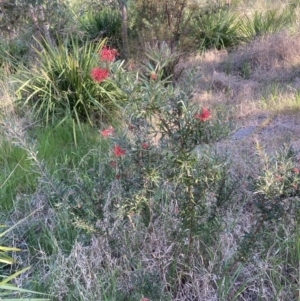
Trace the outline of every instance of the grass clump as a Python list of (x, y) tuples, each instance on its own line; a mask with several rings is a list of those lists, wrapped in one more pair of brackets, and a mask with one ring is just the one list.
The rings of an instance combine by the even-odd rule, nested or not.
[(193, 17), (192, 34), (195, 38), (195, 42), (197, 46), (200, 51), (204, 51), (208, 49), (220, 49), (232, 47), (235, 47), (241, 43), (244, 39), (240, 32), (240, 24), (238, 15), (226, 9), (222, 8), (211, 8), (203, 12), (201, 11)]
[[(91, 124), (103, 122), (110, 119), (116, 112), (124, 99), (124, 96), (118, 88), (111, 81), (107, 79), (109, 73), (107, 65), (102, 69), (98, 67), (99, 63), (98, 53), (104, 45), (104, 41), (96, 45), (86, 43), (81, 47), (75, 39), (71, 39), (70, 45), (60, 44), (58, 48), (53, 48), (44, 41), (44, 45), (40, 45), (43, 49), (37, 52), (38, 57), (37, 62), (34, 68), (22, 71), (17, 80), (19, 84), (18, 95), (19, 93), (19, 104), (31, 106), (33, 115), (36, 120), (41, 120), (45, 124), (49, 123), (54, 124), (58, 121), (63, 122), (67, 120), (71, 117), (79, 126), (81, 122), (87, 122)], [(100, 79), (93, 79), (91, 72), (95, 69), (105, 72), (104, 76)]]
[(241, 28), (240, 29), (242, 33), (246, 40), (250, 41), (257, 37), (275, 33), (281, 31), (285, 29), (292, 24), (293, 24), (295, 17), (294, 11), (288, 7), (283, 10), (276, 8), (268, 10), (264, 12), (255, 11), (254, 15), (249, 17), (245, 15), (244, 21), (240, 23)]
[(0, 267), (1, 275), (0, 288), (0, 292), (1, 300), (5, 301), (16, 300), (24, 301), (29, 300), (49, 301), (51, 299), (41, 298), (32, 298), (28, 299), (28, 298), (21, 297), (29, 294), (34, 295), (40, 294), (41, 295), (45, 295), (47, 294), (36, 292), (31, 290), (23, 289), (13, 284), (12, 281), (16, 279), (20, 275), (26, 272), (30, 267), (26, 267), (9, 275), (5, 275), (4, 268), (15, 263), (15, 260), (11, 257), (9, 255), (10, 252), (17, 252), (22, 250), (14, 247), (6, 247), (2, 245), (2, 241), (4, 237), (7, 233), (11, 231), (21, 223), (25, 220), (21, 220), (13, 226), (6, 230), (1, 233), (0, 234), (1, 243), (0, 248)]
[[(34, 166), (34, 161), (37, 160), (43, 162), (43, 166), (51, 173), (57, 171), (58, 166), (66, 166), (60, 169), (57, 176), (63, 178), (68, 176), (69, 170), (78, 166), (87, 169), (92, 169), (97, 167), (99, 155), (106, 149), (105, 144), (101, 143), (99, 132), (84, 125), (80, 128), (74, 125), (70, 119), (69, 121), (54, 127), (42, 128), (38, 128), (34, 131), (28, 130), (29, 139), (36, 149), (36, 157), (33, 161), (32, 154), (27, 152), (28, 147), (24, 147), (24, 141), (21, 143), (14, 138), (21, 134), (23, 125), (18, 125), (21, 127), (15, 130), (20, 133), (12, 132), (8, 128), (19, 126), (4, 122), (3, 125), (5, 127), (4, 132), (8, 134), (8, 137), (3, 137), (0, 149), (3, 155), (1, 161), (1, 165), (4, 172), (1, 174), (2, 183), (0, 192), (2, 197), (1, 209), (5, 211), (12, 209), (13, 205), (13, 200), (20, 197), (24, 194), (26, 195), (34, 193), (38, 186), (39, 175), (41, 171)], [(77, 145), (75, 148), (73, 130), (76, 129)]]
[(97, 12), (93, 11), (89, 11), (80, 18), (79, 22), (85, 37), (84, 39), (87, 39), (93, 41), (100, 40), (106, 38), (108, 39), (108, 43), (110, 46), (120, 48), (122, 40), (121, 39), (121, 18), (120, 14), (118, 10), (110, 7), (101, 7)]
[(2, 171), (0, 178), (1, 178), (0, 195), (2, 200), (1, 203), (1, 210), (4, 211), (10, 210), (13, 206), (13, 201), (17, 195), (30, 194), (34, 192), (36, 187), (37, 179), (37, 175), (32, 168), (29, 160), (27, 160), (26, 152), (13, 145), (7, 141), (2, 141), (0, 148), (1, 152), (3, 155), (0, 160), (0, 164)]

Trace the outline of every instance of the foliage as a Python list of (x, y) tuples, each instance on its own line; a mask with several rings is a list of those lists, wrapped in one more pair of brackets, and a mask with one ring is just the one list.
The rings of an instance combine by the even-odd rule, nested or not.
[(182, 57), (183, 53), (176, 52), (172, 52), (171, 48), (164, 42), (160, 43), (156, 43), (152, 48), (149, 44), (146, 47), (146, 55), (147, 59), (146, 63), (142, 63), (145, 67), (145, 72), (151, 76), (151, 74), (156, 75), (159, 68), (160, 70), (162, 79), (175, 80), (179, 78), (183, 70), (183, 69), (179, 70), (175, 67), (177, 67), (181, 57)]
[(108, 7), (103, 7), (98, 10), (94, 11), (89, 11), (82, 16), (79, 20), (80, 24), (85, 36), (89, 40), (97, 40), (107, 38), (108, 44), (113, 47), (117, 47), (120, 48), (121, 36), (121, 19), (119, 11), (115, 9)]
[(43, 5), (43, 11), (44, 17), (38, 16), (39, 22), (44, 20), (49, 25), (50, 29), (57, 33), (61, 31), (65, 26), (69, 20), (70, 16), (68, 12), (67, 6), (63, 0), (41, 0), (37, 1), (29, 0), (21, 0), (17, 1), (9, 0), (4, 0), (0, 2), (1, 17), (0, 22), (0, 30), (4, 33), (9, 37), (11, 37), (15, 34), (24, 29), (24, 27), (28, 29), (28, 23), (30, 24), (29, 28), (33, 26), (34, 22), (31, 13), (31, 9), (35, 10), (39, 5)]
[[(30, 105), (34, 116), (36, 120), (40, 119), (46, 124), (50, 123), (54, 124), (57, 120), (64, 122), (71, 116), (78, 125), (82, 122), (87, 122), (91, 124), (104, 122), (112, 118), (117, 111), (120, 105), (124, 100), (124, 96), (114, 83), (108, 79), (100, 83), (92, 80), (91, 71), (99, 64), (99, 60), (98, 53), (104, 45), (104, 41), (96, 45), (86, 43), (80, 47), (75, 39), (71, 39), (71, 45), (69, 46), (62, 44), (57, 48), (53, 48), (44, 41), (43, 50), (37, 52), (38, 57), (35, 66), (27, 70), (22, 70), (20, 77), (16, 78), (19, 84), (19, 88), (17, 92), (19, 96), (19, 103), (24, 106)], [(105, 71), (109, 67), (105, 64)]]
[(261, 173), (254, 182), (254, 191), (256, 195), (255, 202), (257, 210), (257, 223), (253, 225), (252, 229), (245, 234), (240, 244), (239, 256), (245, 259), (249, 256), (249, 252), (254, 250), (258, 239), (265, 227), (277, 222), (281, 220), (288, 224), (293, 228), (298, 226), (297, 225), (300, 214), (299, 189), (300, 185), (300, 167), (295, 156), (290, 149), (286, 148), (277, 153), (273, 158), (266, 155), (259, 144), (257, 144), (257, 148), (258, 154), (262, 160), (263, 166)]
[(246, 15), (240, 25), (240, 31), (243, 36), (247, 41), (251, 40), (256, 37), (262, 36), (266, 34), (270, 34), (275, 33), (287, 27), (292, 23), (295, 18), (294, 11), (288, 8), (284, 9), (286, 10), (281, 11), (278, 9), (271, 9), (264, 12), (255, 11), (253, 18)]
[(243, 39), (240, 34), (240, 24), (238, 16), (230, 11), (226, 9), (222, 8), (216, 8), (214, 7), (209, 9), (201, 11), (193, 17), (192, 26), (190, 34), (195, 37), (195, 42), (198, 49), (203, 50), (209, 49), (211, 48), (218, 49), (236, 46), (243, 41)]
[[(142, 44), (149, 43), (153, 46), (157, 42), (166, 42), (173, 52), (179, 47), (182, 40), (188, 33), (188, 25), (194, 12), (196, 11), (197, 4), (191, 4), (186, 0), (179, 0), (169, 1), (165, 0), (161, 1), (153, 0), (149, 1), (141, 0), (129, 2), (129, 8), (131, 12), (131, 24), (132, 34), (136, 33)], [(188, 50), (186, 47), (184, 50)]]
[(0, 184), (1, 210), (3, 212), (8, 211), (12, 208), (14, 199), (18, 194), (31, 193), (35, 190), (36, 185), (37, 177), (36, 173), (32, 169), (30, 163), (26, 158), (26, 152), (14, 146), (8, 141), (2, 141), (1, 144), (0, 149), (2, 156), (0, 160), (0, 164), (2, 172), (0, 177), (1, 185)]
[[(16, 272), (9, 276), (1, 275), (2, 280), (0, 282), (0, 299), (4, 301), (10, 301), (17, 300), (28, 301), (33, 300), (46, 301), (50, 299), (32, 298), (11, 298), (11, 296), (19, 295), (23, 293), (24, 294), (39, 294), (46, 295), (44, 294), (20, 288), (10, 283), (13, 280), (21, 274), (27, 271), (31, 267), (28, 267), (23, 269)], [(12, 265), (15, 261), (6, 253), (11, 252), (21, 251), (17, 248), (11, 247), (5, 247), (0, 244), (0, 264), (8, 265)], [(0, 234), (0, 239), (2, 238), (9, 232), (19, 224), (25, 220), (21, 220), (13, 226)]]
[(12, 39), (6, 39), (2, 38), (1, 40), (0, 38), (0, 69), (12, 72), (16, 70), (19, 64), (23, 64), (24, 60), (28, 54), (29, 48), (29, 46), (25, 41), (18, 38)]
[[(72, 38), (71, 43), (59, 44), (58, 48), (52, 48), (44, 41), (39, 45), (38, 64), (24, 73), (17, 69), (21, 85), (20, 93), (30, 109), (34, 108), (35, 117), (54, 124), (46, 128), (38, 128), (32, 123), (19, 133), (4, 119), (2, 130), (7, 133), (9, 144), (1, 144), (2, 166), (6, 174), (0, 179), (3, 196), (13, 201), (12, 218), (24, 214), (42, 202), (45, 206), (38, 216), (34, 215), (25, 227), (18, 229), (17, 238), (25, 241), (33, 268), (29, 280), (32, 291), (51, 291), (53, 299), (70, 301), (77, 300), (129, 300), (138, 301), (218, 299), (223, 300), (298, 300), (299, 226), (299, 163), (292, 153), (283, 152), (274, 158), (266, 157), (257, 145), (263, 168), (254, 180), (241, 185), (221, 145), (214, 143), (228, 134), (230, 127), (226, 110), (200, 106), (192, 101), (197, 74), (192, 71), (184, 72), (180, 87), (174, 79), (174, 72), (179, 57), (184, 58), (167, 40), (153, 43), (155, 47), (148, 47), (143, 66), (137, 73), (125, 69), (122, 62), (109, 59), (116, 54), (111, 48), (105, 48), (107, 61), (103, 61), (100, 50), (103, 45), (82, 45)], [(98, 106), (88, 104), (89, 116), (82, 114), (84, 109), (72, 114), (69, 104), (69, 99), (76, 103), (77, 95), (88, 96), (107, 84), (119, 95), (116, 99), (128, 99), (123, 114), (111, 113), (112, 118), (105, 117), (99, 134), (81, 121), (97, 122)], [(215, 32), (229, 32), (227, 27), (209, 25), (215, 36), (205, 47), (221, 48), (227, 47)], [(176, 46), (181, 45), (186, 34), (202, 31), (194, 18), (185, 29), (181, 28), (180, 40)], [(39, 180), (32, 190), (20, 190), (18, 184), (25, 188), (32, 175)], [(213, 22), (202, 10), (198, 22)], [(241, 71), (244, 78), (249, 77), (249, 67), (246, 61)], [(152, 27), (150, 20), (149, 28), (144, 25), (142, 35), (151, 32), (159, 23)], [(79, 60), (82, 53), (86, 53), (85, 63), (69, 63)], [(212, 12), (216, 15), (223, 13), (232, 16), (229, 12), (220, 9)], [(77, 149), (72, 140), (73, 131), (77, 132)], [(44, 109), (50, 114), (42, 113), (40, 98), (44, 102)], [(89, 93), (79, 88), (83, 83)], [(198, 34), (199, 41), (208, 41)], [(122, 119), (122, 130), (117, 126)], [(165, 33), (169, 38), (174, 33)]]
[[(72, 120), (67, 120), (65, 123), (44, 128), (40, 128), (28, 131), (29, 140), (35, 141), (36, 152), (38, 153), (36, 159), (42, 161), (44, 166), (52, 173), (56, 174), (58, 166), (66, 166), (59, 171), (60, 177), (68, 178), (71, 169), (77, 166), (84, 169), (91, 169), (97, 167), (99, 152), (106, 150), (105, 145), (101, 144), (98, 131), (87, 125), (81, 125), (81, 129), (77, 126), (74, 127)], [(22, 196), (32, 194), (38, 187), (38, 181), (41, 171), (35, 168), (32, 160), (28, 158), (28, 147), (22, 147), (22, 144), (11, 139), (17, 135), (11, 128), (14, 127), (6, 120), (4, 120), (1, 128), (8, 132), (9, 137), (1, 141), (0, 148), (1, 155), (0, 166), (2, 170), (0, 177), (0, 183), (1, 211), (7, 213), (13, 209), (14, 201)], [(73, 130), (75, 130), (77, 139), (77, 146), (75, 147)], [(57, 152), (58, 148), (61, 151)]]
[[(207, 231), (208, 224), (213, 225), (216, 220), (218, 208), (223, 206), (229, 199), (223, 194), (224, 185), (230, 185), (225, 180), (228, 176), (225, 165), (220, 162), (210, 151), (206, 146), (224, 136), (228, 129), (222, 122), (223, 117), (214, 115), (214, 122), (210, 121), (211, 115), (210, 111), (204, 108), (197, 113), (197, 106), (191, 101), (192, 89), (192, 79), (196, 79), (194, 74), (190, 74), (183, 90), (173, 87), (168, 79), (164, 79), (164, 68), (169, 64), (173, 57), (166, 57), (156, 52), (155, 57), (160, 58), (155, 66), (145, 64), (150, 67), (145, 73), (139, 76), (139, 82), (134, 81), (130, 77), (126, 85), (120, 81), (120, 86), (126, 86), (130, 101), (127, 107), (128, 129), (124, 134), (114, 135), (113, 131), (103, 131), (101, 135), (112, 138), (107, 138), (111, 149), (107, 163), (118, 181), (120, 188), (118, 196), (122, 201), (122, 205), (118, 210), (121, 216), (140, 215), (146, 226), (150, 228), (155, 215), (159, 214), (156, 209), (162, 194), (173, 191), (178, 207), (178, 216), (181, 220), (183, 233), (188, 229), (190, 237), (189, 247), (192, 247), (193, 235)], [(168, 191), (161, 190), (165, 185), (169, 186)], [(211, 193), (219, 191), (212, 199)], [(194, 151), (198, 146), (198, 151)]]
[[(67, 242), (63, 243), (61, 239), (62, 231), (52, 227), (52, 232), (43, 228), (45, 233), (38, 241), (34, 234), (26, 233), (30, 238), (34, 246), (39, 244), (48, 256), (55, 254), (62, 262), (56, 265), (54, 279), (48, 280), (62, 299), (70, 300), (67, 296), (70, 291), (75, 298), (81, 300), (79, 292), (91, 286), (82, 272), (87, 267), (92, 274), (105, 280), (105, 286), (100, 284), (87, 292), (89, 300), (99, 299), (104, 296), (113, 300), (127, 299), (138, 300), (146, 296), (154, 300), (167, 299), (181, 291), (177, 281), (182, 281), (193, 268), (192, 258), (196, 254), (207, 261), (203, 264), (207, 267), (209, 249), (215, 247), (224, 215), (234, 189), (233, 182), (228, 170), (226, 162), (211, 150), (210, 144), (226, 135), (229, 129), (224, 123), (226, 115), (196, 106), (191, 100), (194, 73), (190, 73), (183, 88), (175, 87), (164, 75), (164, 68), (170, 64), (171, 57), (167, 57), (152, 50), (152, 57), (157, 58), (156, 65), (152, 66), (151, 62), (144, 64), (149, 67), (138, 74), (120, 69), (113, 73), (113, 79), (127, 94), (129, 99), (124, 114), (125, 126), (121, 132), (112, 127), (104, 128), (100, 134), (107, 147), (99, 149), (91, 149), (78, 164), (70, 168), (64, 165), (52, 175), (37, 158), (37, 151), (17, 137), (18, 144), (27, 151), (35, 169), (40, 175), (40, 188), (47, 200), (59, 213), (68, 212), (70, 227), (63, 224), (62, 228), (68, 228), (65, 235), (72, 244), (74, 243), (74, 225), (79, 232), (93, 233), (103, 244), (104, 252), (96, 252), (97, 259), (78, 255), (82, 251), (70, 249)], [(159, 231), (161, 226), (166, 228), (167, 241), (174, 257), (162, 270), (144, 270), (142, 257), (154, 254), (152, 250), (143, 250), (147, 245), (144, 240), (151, 239), (152, 233)], [(99, 159), (93, 168), (89, 168), (88, 161), (94, 151), (98, 153)], [(83, 258), (88, 260), (84, 265), (71, 263), (76, 253), (76, 259)], [(108, 276), (113, 261), (119, 266), (112, 275)], [(64, 279), (63, 289), (58, 289), (59, 279)], [(112, 261), (98, 258), (105, 255), (112, 256)], [(104, 272), (94, 274), (94, 265)], [(64, 266), (65, 272), (57, 271), (57, 266)], [(62, 252), (69, 254), (69, 259), (63, 259)], [(130, 284), (130, 288), (121, 285), (125, 281)], [(172, 228), (167, 225), (169, 219), (173, 221)], [(157, 281), (165, 277), (164, 281), (156, 285)], [(12, 131), (9, 137), (16, 137)], [(200, 242), (201, 250), (197, 247)]]

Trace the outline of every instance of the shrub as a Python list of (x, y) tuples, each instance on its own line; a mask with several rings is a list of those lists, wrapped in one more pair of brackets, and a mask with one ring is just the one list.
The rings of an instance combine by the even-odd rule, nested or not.
[(107, 78), (109, 73), (109, 67), (107, 63), (101, 62), (104, 67), (99, 67), (99, 52), (104, 45), (104, 41), (96, 45), (86, 43), (80, 47), (75, 39), (71, 39), (71, 43), (69, 46), (62, 44), (55, 48), (52, 47), (44, 41), (41, 52), (37, 50), (37, 61), (33, 68), (21, 71), (20, 75), (17, 79), (19, 86), (17, 93), (19, 97), (18, 103), (22, 105), (29, 106), (36, 120), (40, 119), (46, 124), (58, 121), (63, 122), (71, 116), (79, 126), (81, 122), (87, 122), (91, 124), (101, 123), (113, 119), (125, 97), (113, 82)]
[(17, 70), (19, 64), (25, 63), (24, 60), (28, 54), (29, 50), (29, 46), (25, 41), (18, 38), (17, 38), (9, 40), (7, 39), (0, 39), (0, 68), (6, 70), (4, 69), (8, 69), (7, 71), (13, 72)]
[[(194, 74), (190, 75), (184, 90), (172, 86), (168, 79), (164, 79), (164, 68), (172, 58), (156, 53), (156, 57), (160, 57), (155, 67), (148, 63), (149, 69), (135, 81), (130, 78), (126, 85), (121, 84), (127, 87), (130, 102), (126, 108), (125, 118), (128, 123), (128, 129), (118, 135), (111, 127), (101, 132), (102, 136), (106, 139), (111, 150), (107, 156), (107, 168), (119, 183), (119, 189), (112, 206), (112, 210), (117, 210), (124, 218), (133, 214), (139, 215), (146, 227), (151, 227), (155, 215), (160, 213), (156, 212), (161, 195), (167, 195), (173, 191), (178, 204), (178, 210), (184, 233), (187, 229), (190, 233), (190, 248), (192, 244), (192, 237), (207, 229), (207, 224), (215, 220), (216, 210), (212, 209), (223, 205), (228, 201), (221, 192), (225, 184), (224, 180), (228, 175), (224, 164), (220, 163), (205, 146), (225, 135), (229, 129), (221, 123), (222, 117), (213, 116), (207, 108), (198, 109), (190, 100), (192, 93), (192, 80)], [(209, 194), (220, 190), (220, 194), (213, 199), (209, 199)], [(201, 147), (195, 152), (197, 146)]]
[(106, 38), (108, 39), (108, 44), (113, 47), (116, 47), (120, 49), (121, 43), (121, 17), (119, 11), (115, 9), (108, 7), (103, 7), (98, 11), (90, 11), (84, 14), (79, 20), (81, 29), (82, 29), (87, 40), (100, 40)]
[(158, 79), (156, 74), (159, 70), (161, 79), (175, 80), (179, 78), (183, 70), (175, 70), (183, 54), (178, 52), (172, 51), (168, 44), (164, 42), (160, 43), (156, 43), (154, 46), (146, 45), (146, 57), (147, 63), (142, 64), (146, 67), (144, 71), (152, 76), (152, 80)]
[[(131, 300), (140, 300), (144, 297), (153, 300), (170, 299), (184, 292), (180, 283), (192, 281), (189, 273), (195, 272), (193, 260), (197, 258), (205, 259), (203, 265), (208, 266), (210, 249), (216, 246), (226, 211), (234, 186), (227, 167), (227, 162), (217, 156), (210, 147), (210, 143), (219, 139), (227, 134), (229, 129), (224, 125), (226, 116), (212, 112), (207, 108), (200, 108), (191, 101), (193, 80), (197, 77), (192, 73), (185, 82), (184, 88), (175, 87), (168, 78), (164, 78), (164, 66), (169, 64), (170, 57), (165, 57), (159, 53), (154, 53), (158, 60), (154, 66), (148, 63), (142, 73), (136, 74), (119, 69), (114, 75), (114, 81), (127, 93), (129, 101), (124, 112), (124, 128), (120, 130), (109, 126), (101, 130), (100, 134), (108, 148), (99, 150), (99, 162), (94, 169), (86, 169), (83, 161), (88, 160), (89, 154), (84, 157), (79, 165), (66, 171), (67, 177), (62, 177), (60, 172), (59, 181), (54, 182), (55, 189), (44, 180), (40, 182), (47, 199), (58, 208), (64, 208), (74, 216), (70, 223), (83, 231), (95, 233), (94, 242), (101, 242), (101, 253), (97, 246), (94, 258), (84, 256), (95, 276), (90, 282), (79, 281), (81, 290), (77, 284), (77, 279), (86, 279), (77, 265), (68, 260), (68, 267), (56, 277), (64, 279), (64, 290), (59, 289), (58, 281), (52, 281), (53, 292), (63, 298), (72, 291), (77, 296), (83, 288), (90, 287), (88, 300), (94, 300), (106, 295), (122, 295)], [(163, 261), (156, 255), (156, 248), (151, 241), (159, 237), (158, 253), (168, 248)], [(105, 287), (99, 286), (99, 279), (106, 278)], [(83, 252), (93, 252), (89, 245)], [(75, 281), (70, 275), (77, 270)], [(188, 286), (192, 291), (196, 287)], [(113, 280), (113, 286), (108, 284)], [(153, 283), (159, 280), (160, 284)]]
[(257, 150), (263, 165), (261, 172), (254, 181), (254, 192), (256, 196), (254, 203), (256, 207), (257, 221), (252, 227), (244, 236), (240, 244), (238, 253), (240, 257), (245, 259), (249, 257), (249, 252), (254, 250), (260, 236), (267, 227), (270, 229), (276, 223), (282, 223), (293, 231), (297, 230), (300, 211), (300, 202), (299, 198), (300, 186), (300, 167), (297, 159), (290, 149), (286, 148), (282, 149), (274, 156), (269, 156), (264, 152), (259, 144), (257, 144)]
[(245, 16), (241, 22), (240, 27), (241, 35), (244, 36), (245, 40), (249, 41), (256, 37), (263, 36), (263, 35), (275, 33), (284, 29), (293, 22), (295, 16), (293, 11), (288, 8), (282, 11), (278, 9), (271, 9), (265, 12), (261, 12), (255, 11), (253, 17)]
[(240, 23), (237, 15), (227, 10), (220, 8), (212, 8), (206, 11), (201, 12), (194, 16), (190, 33), (195, 37), (195, 42), (197, 46), (201, 51), (212, 48), (218, 49), (236, 46), (243, 41), (243, 40), (239, 32)]
[[(153, 0), (148, 1), (142, 0), (132, 2), (129, 6), (129, 10), (131, 13), (130, 27), (132, 30), (131, 34), (137, 36), (142, 44), (149, 43), (153, 46), (157, 42), (166, 42), (173, 52), (178, 49), (183, 50), (181, 47), (188, 33), (188, 25), (193, 14), (197, 11), (198, 5), (194, 3), (193, 4), (186, 0), (176, 0), (172, 1), (162, 0), (163, 1)], [(187, 46), (184, 51), (190, 50)]]

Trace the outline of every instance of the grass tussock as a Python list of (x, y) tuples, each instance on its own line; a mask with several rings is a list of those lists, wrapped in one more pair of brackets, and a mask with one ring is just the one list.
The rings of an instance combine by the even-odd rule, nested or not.
[(223, 52), (209, 51), (201, 58), (192, 59), (186, 63), (186, 67), (199, 64), (199, 72), (201, 76), (197, 82), (196, 90), (199, 91), (194, 97), (195, 101), (210, 107), (218, 106), (227, 104), (235, 115), (237, 121), (252, 116), (251, 119), (268, 114), (269, 111), (273, 114), (297, 114), (299, 111), (299, 105), (297, 89), (299, 88), (299, 71), (298, 71), (300, 60), (299, 54), (300, 48), (300, 40), (298, 35), (289, 35), (284, 32), (282, 32), (257, 39), (233, 52)]
[(297, 69), (300, 62), (299, 50), (300, 52), (300, 39), (298, 35), (290, 35), (285, 32), (281, 32), (281, 33), (269, 35), (255, 40), (249, 45), (241, 47), (237, 52), (232, 53), (229, 57), (228, 61), (223, 68), (224, 71), (248, 79), (252, 79), (260, 82), (263, 81), (289, 81), (298, 74)]

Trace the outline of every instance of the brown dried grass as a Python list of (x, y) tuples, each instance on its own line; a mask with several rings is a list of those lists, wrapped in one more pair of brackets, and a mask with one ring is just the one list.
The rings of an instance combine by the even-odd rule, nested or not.
[[(241, 76), (245, 64), (249, 64), (249, 78), (259, 82), (284, 81), (288, 81), (300, 74), (297, 69), (300, 63), (300, 34), (289, 35), (287, 32), (281, 32), (279, 33), (265, 36), (257, 39), (248, 45), (240, 47), (237, 51), (228, 56), (228, 62), (231, 74)], [(227, 67), (221, 64), (221, 70)]]
[[(299, 82), (300, 74), (299, 70), (300, 62), (300, 35), (289, 35), (285, 32), (275, 34), (266, 36), (254, 41), (248, 45), (241, 46), (238, 50), (230, 53), (223, 51), (210, 51), (201, 56), (195, 58), (191, 58), (185, 63), (185, 68), (196, 67), (197, 72), (201, 75), (195, 87), (196, 92), (194, 100), (203, 106), (209, 107), (213, 109), (218, 106), (222, 106), (232, 111), (235, 118), (238, 123), (248, 121), (251, 123), (255, 120), (260, 119), (262, 115), (266, 117), (272, 111), (278, 111), (275, 113), (282, 113), (289, 114), (297, 110), (297, 100), (295, 94), (299, 86)], [(275, 81), (277, 86), (275, 93), (272, 86)], [(274, 104), (274, 92), (276, 95), (276, 100)]]

